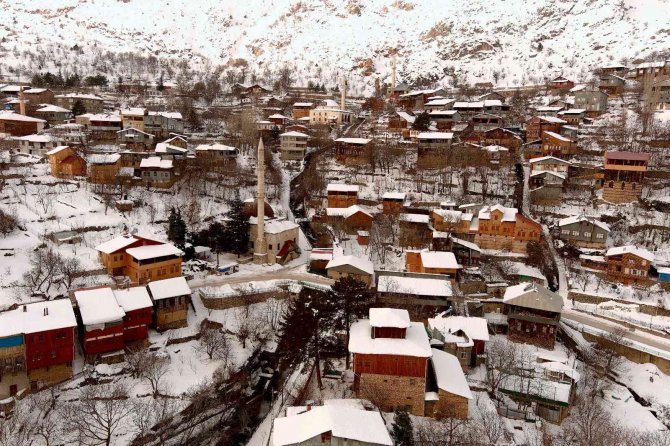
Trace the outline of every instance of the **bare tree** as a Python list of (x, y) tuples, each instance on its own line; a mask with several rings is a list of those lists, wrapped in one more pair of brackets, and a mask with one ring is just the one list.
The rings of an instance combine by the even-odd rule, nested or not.
[(155, 352), (151, 352), (146, 355), (145, 362), (142, 366), (141, 370), (140, 377), (150, 384), (155, 399), (158, 396), (162, 389), (162, 383), (165, 376), (169, 370), (169, 365), (170, 361), (168, 357)]
[(519, 365), (526, 359), (524, 349), (517, 344), (502, 338), (496, 337), (487, 345), (487, 359), (486, 363), (487, 371), (486, 377), (494, 397), (497, 393), (498, 387), (508, 377), (516, 374)]
[(32, 437), (34, 432), (35, 426), (32, 420), (28, 405), (19, 401), (16, 404), (10, 416), (4, 416), (0, 417), (0, 446), (28, 446), (33, 442)]
[(207, 319), (206, 319), (201, 322), (199, 333), (200, 334), (199, 343), (196, 347), (196, 350), (207, 355), (209, 359), (218, 359), (223, 360), (227, 363), (230, 358), (231, 350), (226, 334), (219, 328), (212, 326)]
[(61, 261), (60, 257), (52, 248), (47, 249), (39, 249), (32, 254), (30, 258), (30, 268), (23, 276), (24, 284), (33, 294), (40, 293), (48, 293), (55, 281), (56, 276), (59, 271)]
[(110, 445), (114, 436), (120, 433), (123, 423), (130, 414), (132, 407), (128, 400), (127, 389), (121, 384), (103, 384), (102, 385), (90, 386), (85, 387), (81, 390), (78, 401), (71, 402), (62, 408), (62, 413), (66, 429), (70, 431), (81, 445)]
[(75, 279), (79, 277), (83, 271), (83, 268), (81, 263), (77, 257), (64, 257), (60, 256), (59, 271), (63, 279), (63, 283), (68, 290), (71, 289)]
[(137, 400), (132, 403), (132, 408), (131, 415), (132, 423), (138, 435), (146, 434), (150, 431), (154, 433), (160, 444), (164, 444), (171, 438), (173, 433), (171, 429), (155, 428), (161, 425), (163, 425), (175, 415), (179, 409), (179, 402), (177, 399), (168, 397), (145, 400)]

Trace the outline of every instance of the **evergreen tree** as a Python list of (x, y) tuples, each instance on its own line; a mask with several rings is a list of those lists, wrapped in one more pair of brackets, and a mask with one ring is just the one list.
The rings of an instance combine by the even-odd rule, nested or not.
[(276, 125), (272, 127), (271, 132), (271, 137), (273, 141), (277, 142), (281, 133), (280, 129)]
[(416, 117), (414, 122), (412, 126), (413, 129), (423, 131), (428, 130), (430, 123), (430, 117), (428, 113), (424, 111)]
[(77, 116), (85, 114), (87, 112), (85, 107), (81, 100), (76, 100), (78, 101), (75, 101), (71, 110), (74, 116)]
[(229, 219), (226, 223), (226, 236), (230, 243), (231, 250), (239, 256), (249, 251), (249, 242), (250, 238), (249, 231), (250, 227), (249, 222), (249, 218), (244, 211), (244, 205), (239, 195), (229, 202), (229, 210), (226, 215)]
[(402, 410), (396, 410), (394, 414), (394, 421), (392, 425), (392, 430), (391, 435), (396, 446), (414, 446), (412, 421), (407, 412)]
[(186, 239), (186, 224), (183, 219), (181, 215), (180, 211), (172, 207), (168, 219), (168, 239), (181, 249), (183, 249), (185, 245)]
[[(351, 324), (358, 319), (367, 315), (373, 297), (366, 284), (350, 276), (343, 276), (333, 284), (331, 293), (332, 299), (337, 310), (334, 320), (338, 329), (345, 331), (345, 349), (348, 348)], [(348, 352), (346, 355), (346, 367), (348, 370), (350, 363), (350, 358)]]

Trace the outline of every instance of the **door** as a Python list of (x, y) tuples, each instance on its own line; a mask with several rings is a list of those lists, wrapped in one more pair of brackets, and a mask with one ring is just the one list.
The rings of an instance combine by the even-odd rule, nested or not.
[(9, 395), (12, 396), (16, 395), (18, 391), (18, 388), (16, 384), (14, 384), (9, 386)]

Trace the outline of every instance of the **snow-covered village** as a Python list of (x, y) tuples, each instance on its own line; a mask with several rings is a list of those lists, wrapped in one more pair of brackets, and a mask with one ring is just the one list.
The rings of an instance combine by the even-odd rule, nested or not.
[(375, 0), (173, 1), (143, 0), (0, 0), (0, 446), (124, 445), (283, 446), (670, 446), (670, 0), (514, 1)]

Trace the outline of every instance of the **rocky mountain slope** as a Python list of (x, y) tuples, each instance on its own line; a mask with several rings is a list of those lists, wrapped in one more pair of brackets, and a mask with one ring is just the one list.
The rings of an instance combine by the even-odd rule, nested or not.
[[(18, 67), (25, 72), (78, 62), (80, 71), (101, 71), (100, 55), (107, 51), (152, 54), (163, 57), (188, 59), (191, 63), (247, 66), (259, 74), (288, 64), (300, 80), (313, 79), (333, 83), (339, 74), (345, 73), (358, 85), (373, 85), (375, 77), (385, 82), (390, 79), (391, 54), (396, 51), (399, 79), (411, 81), (420, 78), (453, 80), (453, 75), (471, 82), (488, 81), (510, 86), (541, 81), (541, 77), (559, 74), (582, 78), (595, 66), (639, 59), (670, 48), (670, 0), (316, 0), (86, 0), (0, 0), (0, 71)], [(74, 44), (78, 57), (72, 55)]]

